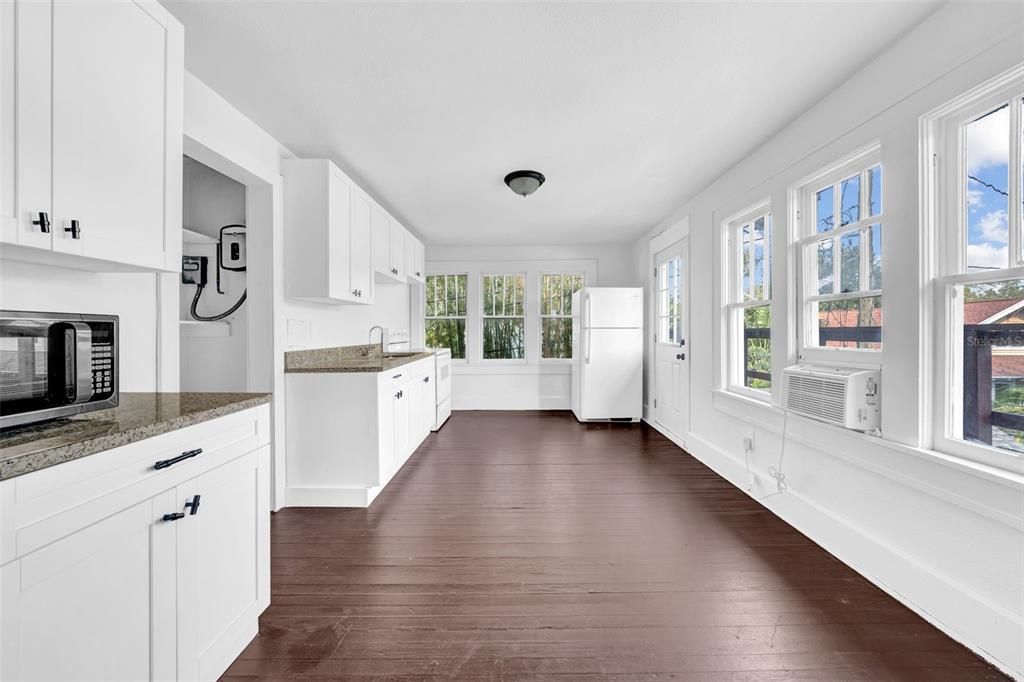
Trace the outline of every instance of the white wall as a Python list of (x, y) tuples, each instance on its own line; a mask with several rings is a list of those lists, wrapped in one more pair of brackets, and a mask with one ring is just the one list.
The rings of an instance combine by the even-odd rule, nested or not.
[[(570, 363), (554, 361), (539, 362), (532, 358), (522, 364), (467, 362), (453, 361), (452, 408), (456, 410), (498, 409), (503, 410), (570, 409)], [(632, 244), (602, 244), (602, 245), (491, 247), (426, 246), (427, 272), (469, 272), (478, 277), (478, 272), (506, 264), (518, 270), (542, 268), (546, 264), (572, 262), (589, 271), (587, 284), (591, 286), (640, 286), (632, 257)], [(527, 304), (527, 335), (531, 334), (532, 315), (538, 314)], [(475, 320), (467, 320), (471, 326)]]
[[(408, 326), (411, 320), (409, 285), (376, 285), (374, 306), (333, 306), (285, 299), (283, 283), (285, 229), (282, 196), (281, 158), (293, 158), (293, 154), (218, 94), (190, 74), (186, 74), (184, 128), (186, 154), (246, 185), (246, 209), (249, 265), (247, 273), (249, 297), (246, 303), (250, 330), (262, 330), (258, 334), (250, 333), (248, 355), (250, 390), (273, 392), (272, 419), (273, 431), (275, 508), (283, 501), (285, 442), (283, 353), (287, 348), (307, 348), (364, 343), (369, 327), (376, 324), (388, 327)], [(373, 188), (363, 187), (373, 197)]]
[(115, 274), (100, 274), (21, 262), (3, 261), (0, 265), (0, 310), (110, 314), (119, 315), (120, 364), (120, 390), (124, 392), (149, 391), (157, 390), (157, 366), (158, 354), (157, 313), (159, 301), (157, 275), (133, 273)]
[[(767, 469), (782, 464), (789, 490), (761, 500), (763, 504), (890, 593), (1008, 672), (1024, 679), (1024, 477), (928, 451), (929, 380), (932, 373), (920, 340), (932, 337), (921, 304), (928, 290), (921, 267), (924, 244), (919, 232), (918, 117), (951, 98), (1024, 60), (1024, 12), (1020, 3), (947, 4), (821, 102), (684, 205), (633, 247), (634, 267), (650, 288), (650, 241), (668, 242), (688, 231), (690, 238), (690, 432), (676, 437), (692, 454), (759, 499), (776, 491)], [(883, 440), (783, 415), (780, 409), (720, 392), (723, 332), (715, 286), (718, 277), (720, 221), (765, 197), (772, 200), (774, 232), (773, 315), (774, 361), (777, 368), (795, 361), (795, 290), (787, 279), (792, 270), (787, 233), (789, 187), (803, 176), (875, 140), (880, 140), (885, 178), (884, 285)], [(745, 468), (742, 436), (753, 432), (752, 475)], [(648, 361), (648, 394), (654, 380)]]
[[(180, 353), (181, 391), (245, 391), (248, 387), (248, 312), (250, 305), (248, 301), (219, 324), (191, 323), (181, 325)], [(246, 224), (246, 194), (244, 185), (185, 156), (183, 184), (183, 227), (215, 239), (219, 238), (219, 227), (230, 224)], [(204, 288), (196, 310), (202, 316), (213, 316), (221, 313), (233, 306), (246, 289), (248, 273), (223, 270), (221, 274), (221, 294), (216, 288), (216, 245), (184, 243), (183, 255), (207, 256), (209, 284)], [(193, 322), (190, 310), (197, 289), (195, 285), (180, 284), (179, 319)], [(226, 329), (228, 336), (219, 335)]]

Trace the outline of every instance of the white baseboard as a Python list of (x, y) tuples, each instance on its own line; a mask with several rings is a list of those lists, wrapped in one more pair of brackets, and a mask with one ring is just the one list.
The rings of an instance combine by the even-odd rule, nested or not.
[[(716, 446), (690, 433), (684, 441), (651, 420), (644, 419), (650, 426), (686, 451), (864, 577), (948, 635), (1017, 680), (1024, 680), (1024, 623), (1018, 616), (999, 604), (992, 603), (879, 538), (870, 531), (838, 516), (817, 502), (791, 490), (764, 500), (759, 499), (748, 490), (748, 474), (743, 463)], [(761, 483), (765, 479), (754, 476)]]
[(305, 488), (287, 487), (285, 491), (285, 507), (348, 507), (365, 508), (369, 506), (383, 488), (383, 486), (368, 488), (342, 488), (338, 487), (326, 488)]

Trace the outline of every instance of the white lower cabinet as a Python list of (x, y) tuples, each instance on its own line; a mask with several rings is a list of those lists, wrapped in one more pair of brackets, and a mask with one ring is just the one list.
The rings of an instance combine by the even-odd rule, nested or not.
[(434, 420), (434, 358), (431, 356), (390, 370), (379, 372), (299, 372), (286, 374), (286, 425), (287, 451), (286, 506), (367, 507), (428, 435)]
[[(0, 680), (7, 682), (35, 680), (216, 680), (257, 633), (259, 613), (269, 604), (269, 410), (263, 406), (1, 482), (0, 497)], [(203, 453), (161, 470), (153, 469), (155, 461), (200, 447)]]

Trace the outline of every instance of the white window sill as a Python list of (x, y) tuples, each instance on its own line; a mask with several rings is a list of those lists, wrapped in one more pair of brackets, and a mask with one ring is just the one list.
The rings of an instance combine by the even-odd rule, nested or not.
[(512, 364), (500, 363), (493, 364), (486, 361), (481, 363), (452, 365), (452, 374), (457, 375), (567, 375), (571, 373), (571, 362), (532, 364), (520, 363)]
[[(915, 447), (880, 437), (836, 426), (791, 413), (787, 417), (784, 409), (766, 401), (741, 395), (722, 389), (715, 389), (713, 393), (713, 406), (726, 414), (781, 435), (784, 421), (788, 419), (787, 437), (806, 446), (819, 448), (825, 451), (839, 452), (853, 459), (864, 459), (855, 448), (844, 448), (840, 440), (846, 438), (853, 442), (861, 442), (934, 463), (994, 482), (1024, 490), (1024, 474), (1011, 469), (977, 462), (967, 458), (930, 449)], [(802, 433), (794, 433), (792, 427), (796, 424)]]

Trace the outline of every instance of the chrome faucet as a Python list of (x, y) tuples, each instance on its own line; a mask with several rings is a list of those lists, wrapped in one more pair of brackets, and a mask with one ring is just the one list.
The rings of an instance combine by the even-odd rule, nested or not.
[[(368, 332), (368, 346), (372, 345), (372, 334), (375, 329), (380, 330), (380, 356), (384, 357), (384, 330), (382, 326), (378, 325), (373, 325)], [(365, 352), (366, 356), (370, 356), (371, 354), (370, 348), (368, 347)]]

